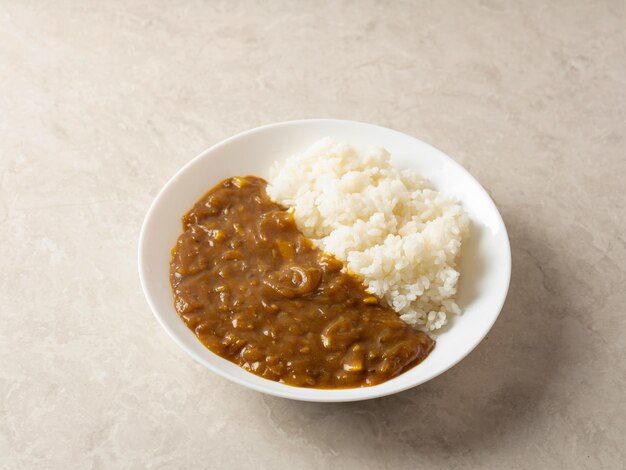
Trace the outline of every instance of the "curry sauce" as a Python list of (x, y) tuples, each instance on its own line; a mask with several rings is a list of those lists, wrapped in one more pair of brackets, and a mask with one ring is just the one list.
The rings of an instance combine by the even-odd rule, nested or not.
[(170, 279), (175, 299), (175, 307), (181, 318), (207, 348), (220, 356), (261, 377), (295, 386), (318, 388), (348, 388), (372, 385), (383, 382), (409, 369), (424, 359), (434, 347), (434, 341), (423, 332), (414, 330), (402, 321), (394, 311), (380, 304), (377, 298), (367, 293), (359, 278), (342, 271), (342, 262), (316, 248), (313, 243), (299, 232), (291, 212), (270, 199), (265, 192), (266, 182), (259, 177), (231, 178), (223, 181), (201, 198), (183, 218), (183, 231), (172, 251)]

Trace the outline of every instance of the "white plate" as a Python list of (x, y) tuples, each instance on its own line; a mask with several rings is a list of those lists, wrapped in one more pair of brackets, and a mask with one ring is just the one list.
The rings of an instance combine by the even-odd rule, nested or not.
[[(138, 260), (141, 283), (148, 302), (158, 321), (175, 342), (196, 360), (214, 372), (237, 383), (267, 394), (306, 401), (332, 402), (362, 400), (392, 394), (426, 382), (444, 372), (464, 358), (486, 336), (499, 314), (508, 290), (511, 268), (510, 246), (505, 226), (495, 205), (481, 185), (462, 167), (440, 151), (415, 138), (390, 129), (358, 122), (324, 119), (285, 122), (264, 126), (236, 135), (206, 150), (183, 167), (161, 190), (147, 213), (140, 235)], [(170, 251), (181, 231), (181, 217), (204, 194), (222, 179), (232, 176), (256, 175), (266, 177), (271, 164), (303, 150), (315, 141), (326, 136), (358, 144), (383, 145), (391, 154), (393, 163), (399, 167), (413, 167), (420, 171), (439, 191), (456, 197), (462, 202), (472, 221), (471, 234), (462, 247), (461, 277), (457, 299), (463, 311), (437, 339), (436, 348), (422, 363), (398, 377), (376, 386), (341, 390), (325, 390), (298, 388), (263, 379), (214, 354), (204, 347), (179, 318), (174, 308), (168, 277)]]

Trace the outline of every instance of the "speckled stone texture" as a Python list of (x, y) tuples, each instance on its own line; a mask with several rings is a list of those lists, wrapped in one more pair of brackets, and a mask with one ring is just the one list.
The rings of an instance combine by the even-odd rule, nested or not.
[[(0, 1), (0, 407), (0, 468), (99, 469), (244, 469), (433, 469), (624, 468), (626, 457), (625, 195), (626, 155), (626, 2), (617, 0), (348, 2)], [(267, 397), (227, 382), (192, 361), (161, 331), (141, 293), (136, 266), (136, 247), (141, 221), (156, 192), (181, 165), (205, 148), (237, 132), (266, 123), (305, 117), (334, 117), (373, 122), (414, 135), (444, 150), (471, 171), (493, 196), (509, 228), (513, 254), (512, 285), (502, 314), (486, 340), (458, 366), (427, 384), (392, 397), (353, 404), (312, 404)]]

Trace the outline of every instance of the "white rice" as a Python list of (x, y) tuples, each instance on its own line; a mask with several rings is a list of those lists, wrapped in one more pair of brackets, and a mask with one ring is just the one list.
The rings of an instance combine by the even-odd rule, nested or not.
[(436, 192), (416, 170), (391, 167), (389, 153), (381, 147), (356, 148), (348, 144), (327, 138), (315, 143), (304, 152), (273, 166), (268, 194), (276, 201), (295, 208), (295, 218), (300, 230), (323, 250), (333, 254), (347, 265), (347, 270), (363, 278), (368, 291), (399, 313), (403, 320), (414, 327), (428, 331), (439, 329), (447, 323), (449, 315), (461, 313), (454, 299), (459, 273), (455, 268), (463, 236), (468, 230), (469, 220), (459, 203)]

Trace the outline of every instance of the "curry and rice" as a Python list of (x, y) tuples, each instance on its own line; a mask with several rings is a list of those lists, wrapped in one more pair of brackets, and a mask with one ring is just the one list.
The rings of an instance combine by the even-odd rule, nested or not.
[(388, 152), (378, 147), (360, 151), (345, 143), (325, 139), (272, 169), (271, 184), (254, 176), (228, 178), (213, 188), (183, 217), (183, 231), (171, 253), (170, 279), (179, 316), (209, 350), (260, 376), (291, 385), (316, 388), (350, 388), (377, 384), (399, 375), (424, 360), (436, 343), (427, 335), (446, 324), (450, 315), (461, 313), (454, 300), (459, 273), (455, 268), (463, 237), (468, 229), (468, 219), (460, 204), (437, 193), (415, 170), (397, 170), (390, 165)]

